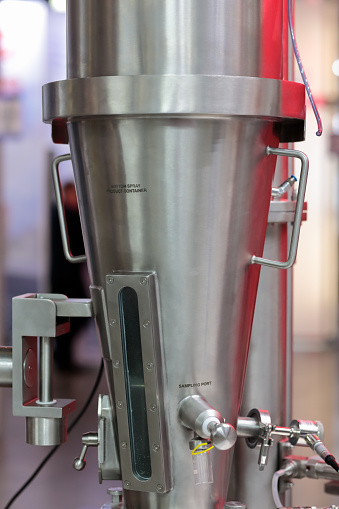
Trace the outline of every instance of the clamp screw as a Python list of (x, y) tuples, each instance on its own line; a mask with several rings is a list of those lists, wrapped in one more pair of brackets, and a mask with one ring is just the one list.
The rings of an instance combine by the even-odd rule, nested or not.
[(151, 411), (155, 411), (157, 409), (157, 405), (155, 403), (151, 403), (149, 407)]
[(107, 276), (106, 278), (106, 282), (109, 284), (113, 284), (114, 282), (114, 278), (111, 276)]
[(140, 277), (140, 284), (144, 286), (145, 285), (147, 284), (147, 279), (146, 277), (142, 277), (141, 279)]
[(111, 318), (109, 322), (110, 326), (115, 326), (117, 322), (117, 321), (114, 317), (112, 320)]
[(120, 409), (122, 409), (124, 407), (124, 403), (122, 401), (118, 401), (117, 403), (117, 407)]
[(146, 364), (146, 368), (149, 370), (152, 370), (154, 366), (155, 365), (151, 362), (149, 362)]
[(150, 323), (151, 324), (150, 320), (145, 320), (143, 323), (143, 327), (145, 328), (149, 327)]
[(160, 450), (160, 446), (158, 444), (154, 444), (153, 446), (153, 450), (154, 452), (158, 452)]
[(113, 363), (113, 365), (115, 368), (119, 368), (120, 366), (120, 361), (119, 360), (115, 360)]
[(162, 492), (164, 491), (164, 487), (162, 485), (158, 484), (156, 488), (157, 488), (157, 491), (161, 493)]
[(122, 443), (121, 441), (121, 447), (124, 449), (128, 448), (127, 447), (127, 442), (123, 441)]
[(131, 485), (130, 481), (126, 480), (125, 482), (124, 480), (124, 487), (129, 488)]

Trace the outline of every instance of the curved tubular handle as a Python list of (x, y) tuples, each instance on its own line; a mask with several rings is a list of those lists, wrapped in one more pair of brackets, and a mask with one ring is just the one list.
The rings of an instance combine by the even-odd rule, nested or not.
[(308, 158), (303, 152), (295, 150), (278, 148), (277, 150), (270, 147), (267, 147), (266, 152), (267, 155), (271, 155), (284, 156), (296, 158), (301, 161), (301, 169), (299, 186), (294, 219), (288, 258), (285, 262), (270, 260), (258, 257), (253, 255), (251, 259), (251, 264), (258, 264), (270, 267), (282, 269), (288, 269), (294, 264), (296, 256), (303, 210), (309, 164)]
[(66, 218), (65, 211), (62, 196), (61, 185), (59, 173), (59, 164), (64, 161), (71, 160), (71, 154), (66, 154), (57, 157), (53, 160), (52, 167), (52, 175), (56, 198), (56, 203), (60, 226), (61, 236), (64, 254), (67, 260), (72, 263), (79, 263), (87, 261), (86, 255), (74, 256), (71, 253)]

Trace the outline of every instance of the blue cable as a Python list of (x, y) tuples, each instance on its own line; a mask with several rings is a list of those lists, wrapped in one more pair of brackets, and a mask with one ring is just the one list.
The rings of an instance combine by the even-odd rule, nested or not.
[(295, 55), (301, 75), (303, 81), (310, 101), (317, 121), (318, 126), (318, 130), (316, 133), (317, 136), (321, 136), (323, 131), (321, 119), (316, 105), (314, 100), (312, 94), (307, 78), (301, 59), (295, 37), (292, 18), (292, 0), (288, 0), (288, 19), (291, 37), (294, 51)]

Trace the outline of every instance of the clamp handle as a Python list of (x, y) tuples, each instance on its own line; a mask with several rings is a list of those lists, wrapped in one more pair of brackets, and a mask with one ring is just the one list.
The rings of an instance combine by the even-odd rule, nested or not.
[(82, 439), (83, 447), (80, 456), (75, 458), (73, 462), (73, 468), (78, 471), (80, 471), (84, 469), (86, 465), (85, 455), (86, 455), (89, 446), (98, 446), (99, 442), (98, 433), (88, 432), (83, 435)]

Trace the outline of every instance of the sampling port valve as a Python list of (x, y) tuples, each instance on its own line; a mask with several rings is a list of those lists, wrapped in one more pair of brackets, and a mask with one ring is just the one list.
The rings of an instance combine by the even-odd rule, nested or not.
[(180, 420), (184, 426), (194, 431), (194, 436), (189, 443), (189, 448), (191, 452), (193, 465), (193, 471), (195, 484), (213, 483), (213, 474), (210, 454), (210, 450), (214, 447), (220, 450), (228, 450), (235, 444), (237, 437), (235, 428), (230, 424), (226, 423), (224, 419), (219, 412), (212, 407), (199, 395), (193, 395), (185, 398), (179, 403), (178, 412)]
[(226, 450), (231, 448), (236, 443), (237, 435), (235, 428), (230, 424), (226, 423), (224, 419), (219, 412), (212, 407), (199, 395), (192, 395), (185, 398), (179, 403), (178, 414), (183, 425), (193, 430), (197, 436), (211, 441), (212, 445), (221, 450)]

